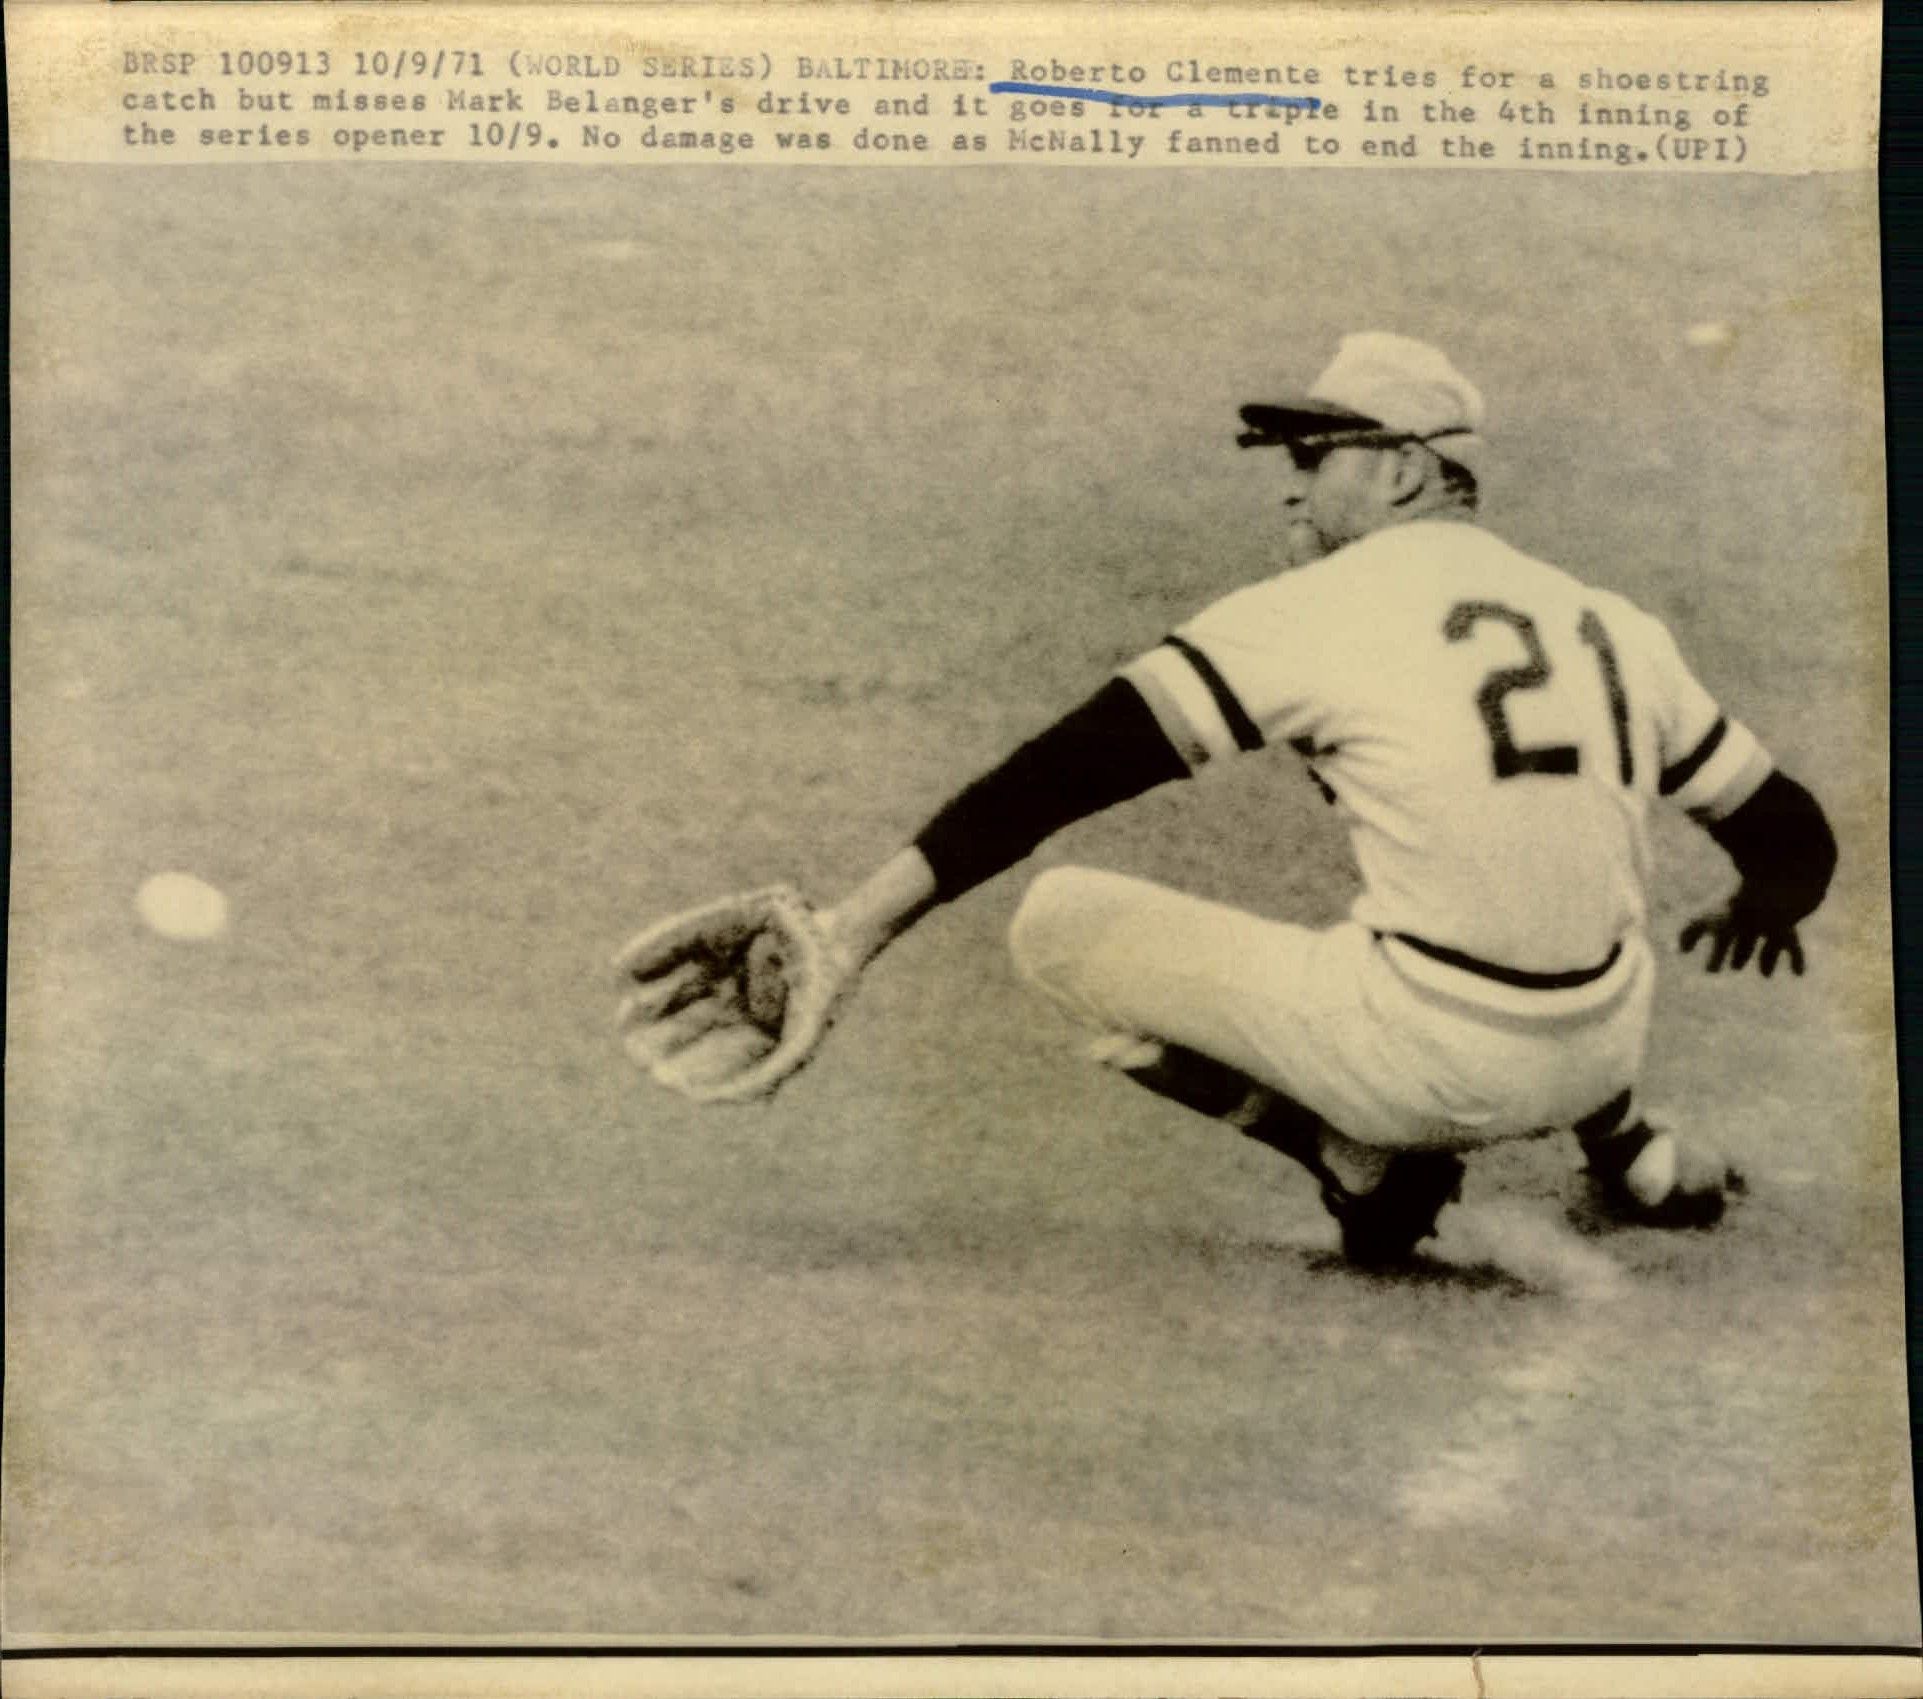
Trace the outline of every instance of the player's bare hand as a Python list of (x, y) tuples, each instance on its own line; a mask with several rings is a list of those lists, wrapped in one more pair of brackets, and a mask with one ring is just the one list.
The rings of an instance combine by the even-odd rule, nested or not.
[(1734, 973), (1743, 970), (1753, 959), (1764, 978), (1772, 976), (1779, 961), (1786, 961), (1792, 972), (1800, 977), (1805, 971), (1804, 953), (1794, 925), (1765, 914), (1738, 898), (1693, 919), (1681, 931), (1678, 942), (1682, 954), (1690, 955), (1699, 941), (1709, 941), (1704, 971), (1715, 975), (1726, 967)]

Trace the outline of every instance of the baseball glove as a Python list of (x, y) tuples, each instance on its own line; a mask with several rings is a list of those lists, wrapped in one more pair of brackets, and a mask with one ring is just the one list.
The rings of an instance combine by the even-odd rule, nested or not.
[(658, 1083), (699, 1103), (744, 1102), (769, 1095), (813, 1056), (855, 974), (856, 964), (814, 909), (791, 886), (779, 885), (727, 898), (669, 918), (641, 933), (616, 957), (616, 966), (633, 985), (619, 1007), (619, 1024), (627, 1054)]

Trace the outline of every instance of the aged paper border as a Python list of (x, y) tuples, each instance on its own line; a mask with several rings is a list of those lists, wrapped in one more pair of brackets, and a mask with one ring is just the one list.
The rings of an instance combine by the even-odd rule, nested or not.
[[(1411, 1652), (1403, 1655), (1260, 1656), (1237, 1652), (1164, 1655), (1156, 1648), (1078, 1656), (1070, 1652), (901, 1649), (883, 1657), (838, 1655), (823, 1647), (796, 1658), (731, 1656), (722, 1646), (665, 1657), (618, 1653), (609, 1645), (562, 1665), (529, 1643), (530, 1656), (258, 1656), (231, 1642), (215, 1657), (138, 1655), (162, 1637), (128, 1636), (116, 1656), (34, 1656), (28, 1642), (10, 1644), (6, 1685), (21, 1695), (228, 1693), (529, 1693), (553, 1691), (564, 1666), (567, 1691), (597, 1694), (978, 1694), (1025, 1693), (1474, 1694), (1730, 1694), (1923, 1694), (1923, 1658), (1909, 1654), (1652, 1654)], [(65, 123), (85, 91), (49, 75), (41, 54), (54, 33), (82, 10), (25, 0), (9, 10), (15, 45), (10, 92), (15, 145), (22, 153), (64, 158), (105, 157)], [(1797, 138), (1815, 168), (1863, 168), (1873, 157), (1876, 119), (1846, 110), (1827, 124), (1806, 120)], [(922, 9), (915, 20), (930, 31), (967, 30), (989, 9), (961, 2), (940, 13)], [(1030, 40), (1046, 41), (1071, 8), (1021, 8)], [(755, 27), (765, 32), (778, 15), (812, 27), (833, 6), (761, 8)], [(1862, 38), (1873, 60), (1877, 12), (1872, 0), (1838, 0), (1865, 27)], [(876, 13), (869, 7), (840, 7), (857, 50)], [(677, 26), (704, 4), (720, 14), (747, 11), (720, 0), (678, 0)], [(1736, 26), (1732, 7), (1717, 6), (1718, 20), (1700, 24), (1707, 39)], [(1552, 0), (1523, 0), (1508, 13), (1519, 29)], [(306, 26), (320, 7), (286, 8), (275, 27)], [(1710, 7), (1684, 4), (1664, 9), (1686, 29)], [(1468, 7), (1480, 31), (1498, 23), (1492, 7)], [(1373, 24), (1397, 7), (1352, 7)], [(1792, 8), (1757, 7), (1778, 22)], [(1247, 8), (1214, 7), (1226, 22)], [(554, 0), (543, 18), (576, 7)], [(503, 7), (489, 24), (514, 27)], [(440, 10), (418, 9), (430, 28)]]

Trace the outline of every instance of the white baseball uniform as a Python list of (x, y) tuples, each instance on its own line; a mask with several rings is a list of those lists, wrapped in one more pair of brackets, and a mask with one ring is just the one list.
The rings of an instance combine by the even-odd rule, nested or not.
[(1347, 922), (1322, 932), (1265, 920), (1137, 880), (1067, 868), (1041, 875), (1018, 912), (1011, 942), (1020, 967), (1041, 989), (1092, 1025), (1188, 1045), (1286, 1093), (1353, 1138), (1383, 1146), (1468, 1146), (1571, 1123), (1634, 1083), (1641, 1066), (1655, 966), (1644, 936), (1647, 803), (1660, 795), (1705, 822), (1723, 818), (1755, 792), (1772, 765), (1750, 732), (1721, 715), (1660, 622), (1619, 596), (1587, 586), (1462, 519), (1430, 518), (1387, 527), (1305, 567), (1228, 595), (1122, 671), (1192, 769), (1220, 757), (1282, 743), (1301, 752), (1346, 819), (1364, 887)]

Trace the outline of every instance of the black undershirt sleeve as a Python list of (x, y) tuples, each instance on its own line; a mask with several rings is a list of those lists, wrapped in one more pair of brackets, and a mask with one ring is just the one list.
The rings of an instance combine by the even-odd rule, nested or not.
[(938, 901), (949, 901), (1020, 861), (1057, 830), (1188, 773), (1188, 769), (1136, 688), (1118, 677), (1043, 733), (1018, 748), (1007, 760), (969, 785), (939, 811), (914, 841), (936, 876)]
[(1779, 771), (1771, 773), (1754, 794), (1722, 820), (1706, 824), (1708, 832), (1731, 857), (1743, 879), (1743, 900), (1786, 924), (1795, 924), (1818, 907), (1826, 893), (1838, 859), (1836, 841), (1820, 806), (1803, 786)]

